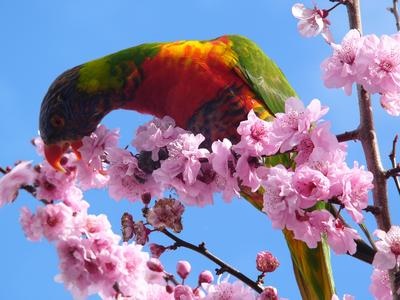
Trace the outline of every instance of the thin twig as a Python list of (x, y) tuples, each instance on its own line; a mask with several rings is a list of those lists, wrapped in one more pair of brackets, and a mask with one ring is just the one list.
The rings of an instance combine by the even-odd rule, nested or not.
[(351, 131), (347, 131), (341, 134), (336, 135), (337, 138), (339, 142), (343, 142), (353, 140), (358, 140), (359, 138), (359, 130), (357, 129)]
[[(389, 153), (389, 158), (392, 164), (392, 170), (398, 168), (400, 168), (398, 164), (397, 165), (396, 155), (396, 151), (398, 139), (398, 135), (396, 135), (393, 140), (392, 145), (392, 149), (390, 155)], [(400, 194), (400, 182), (397, 174), (393, 174), (395, 175), (390, 175), (392, 176), (399, 194)], [(391, 170), (387, 171), (387, 174), (388, 176), (388, 172)], [(397, 173), (399, 173), (400, 171), (397, 171)]]
[(393, 6), (391, 7), (387, 7), (388, 11), (392, 13), (395, 19), (397, 32), (398, 31), (400, 31), (400, 17), (398, 11), (398, 0), (393, 0)]
[(161, 232), (170, 238), (175, 241), (175, 247), (182, 247), (190, 249), (196, 252), (201, 254), (209, 259), (221, 267), (217, 271), (218, 274), (222, 274), (222, 272), (227, 272), (234, 276), (259, 293), (263, 292), (263, 287), (256, 282), (249, 278), (220, 259), (211, 253), (207, 250), (204, 243), (202, 243), (198, 246), (185, 241), (179, 238), (167, 230), (166, 229), (159, 231)]

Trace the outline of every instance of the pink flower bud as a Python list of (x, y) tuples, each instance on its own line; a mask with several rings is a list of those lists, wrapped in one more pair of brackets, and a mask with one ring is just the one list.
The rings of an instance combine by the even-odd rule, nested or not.
[(167, 248), (161, 245), (156, 244), (152, 243), (149, 245), (151, 254), (153, 258), (159, 258), (161, 255)]
[(147, 266), (151, 271), (158, 272), (164, 272), (164, 268), (160, 261), (159, 260), (155, 258), (151, 258), (151, 259), (147, 261)]
[(189, 262), (185, 261), (181, 260), (183, 261), (178, 261), (176, 269), (177, 269), (177, 273), (182, 279), (186, 279), (191, 270), (191, 266)]
[(214, 279), (212, 273), (208, 270), (204, 270), (206, 271), (202, 271), (199, 276), (199, 285), (203, 283), (208, 283), (208, 284), (212, 282)]
[(256, 266), (259, 271), (264, 272), (273, 272), (280, 264), (276, 257), (274, 257), (270, 252), (264, 251), (262, 251), (257, 254), (256, 261)]
[(147, 192), (147, 193), (142, 194), (141, 197), (143, 204), (148, 205), (150, 203), (151, 199), (151, 194)]
[(167, 285), (166, 288), (166, 292), (170, 294), (174, 293), (174, 287), (170, 285)]
[(269, 286), (267, 286), (259, 296), (257, 299), (258, 300), (278, 300), (278, 293), (276, 288)]

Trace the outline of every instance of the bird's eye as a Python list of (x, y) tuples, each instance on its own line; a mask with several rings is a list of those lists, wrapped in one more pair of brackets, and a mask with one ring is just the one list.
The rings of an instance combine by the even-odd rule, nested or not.
[(62, 117), (59, 115), (53, 115), (50, 120), (51, 124), (54, 128), (61, 128), (63, 127), (65, 122), (63, 117)]

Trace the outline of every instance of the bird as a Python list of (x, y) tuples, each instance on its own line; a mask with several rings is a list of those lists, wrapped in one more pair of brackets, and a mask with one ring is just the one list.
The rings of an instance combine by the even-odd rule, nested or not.
[[(74, 67), (64, 72), (54, 80), (43, 100), (40, 111), (39, 124), (40, 134), (43, 141), (46, 160), (56, 169), (63, 171), (60, 161), (65, 151), (70, 147), (80, 157), (79, 148), (82, 144), (82, 138), (91, 134), (105, 115), (116, 109), (132, 110), (157, 117), (169, 116), (173, 118), (178, 126), (205, 137), (203, 147), (210, 148), (212, 141), (228, 138), (234, 143), (240, 139), (236, 130), (241, 121), (246, 120), (249, 111), (253, 110), (261, 119), (271, 120), (277, 112), (284, 112), (285, 100), (297, 95), (280, 69), (251, 39), (238, 35), (226, 35), (210, 40), (187, 40), (168, 42), (147, 43), (132, 47)], [(284, 232), (291, 255), (296, 279), (303, 299), (330, 299), (334, 293), (334, 283), (331, 275), (328, 249), (321, 243), (314, 249), (309, 249), (305, 243), (294, 239), (292, 233), (285, 228)], [(243, 189), (242, 194), (246, 199), (260, 210), (262, 209), (262, 194)]]

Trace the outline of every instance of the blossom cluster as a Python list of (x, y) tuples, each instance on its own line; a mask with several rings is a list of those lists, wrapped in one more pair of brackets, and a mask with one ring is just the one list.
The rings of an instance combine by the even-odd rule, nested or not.
[[(354, 253), (359, 236), (355, 230), (346, 226), (338, 215), (327, 209), (327, 206), (339, 205), (340, 210), (344, 209), (356, 223), (363, 222), (362, 210), (368, 206), (368, 192), (372, 187), (372, 174), (356, 164), (351, 168), (345, 162), (346, 149), (329, 130), (329, 123), (321, 121), (321, 117), (329, 111), (315, 99), (306, 107), (297, 98), (289, 98), (285, 104), (285, 112), (276, 114), (276, 118), (269, 122), (261, 120), (252, 110), (237, 129), (240, 140), (236, 145), (228, 139), (214, 141), (210, 149), (202, 148), (205, 136), (188, 132), (176, 126), (172, 118), (155, 119), (139, 128), (132, 143), (136, 151), (118, 147), (119, 131), (106, 129), (102, 124), (89, 136), (84, 138), (80, 149), (81, 159), (77, 159), (74, 153), (66, 153), (61, 162), (65, 172), (57, 172), (46, 161), (33, 167), (29, 162), (21, 162), (0, 179), (1, 204), (13, 201), (19, 188), (29, 186), (34, 189), (34, 195), (47, 204), (33, 213), (26, 209), (22, 211), (21, 222), (28, 239), (37, 240), (43, 237), (55, 243), (60, 257), (61, 274), (57, 277), (78, 297), (97, 292), (107, 298), (148, 292), (142, 280), (153, 286), (162, 286), (160, 277), (149, 272), (149, 255), (141, 250), (141, 246), (147, 243), (149, 230), (143, 222), (134, 222), (128, 214), (123, 217), (123, 242), (113, 233), (105, 215), (95, 216), (87, 214), (88, 203), (83, 200), (83, 189), (107, 187), (110, 197), (116, 200), (125, 199), (132, 201), (141, 200), (145, 204), (147, 223), (160, 230), (166, 227), (178, 232), (182, 229), (181, 218), (184, 208), (180, 202), (164, 197), (164, 192), (172, 190), (183, 204), (202, 206), (213, 203), (213, 195), (217, 192), (222, 193), (223, 199), (228, 202), (239, 196), (242, 189), (246, 188), (252, 192), (263, 191), (263, 210), (272, 221), (274, 228), (293, 230), (295, 238), (306, 242), (309, 247), (315, 247), (324, 236), (335, 253)], [(234, 290), (239, 284), (224, 282), (207, 291), (222, 289), (225, 285)], [(43, 145), (41, 139), (35, 139), (34, 143), (39, 154), (43, 155)], [(279, 264), (263, 265), (263, 271), (271, 270)], [(159, 199), (151, 209), (147, 206), (152, 198)], [(267, 295), (275, 295), (276, 290), (271, 287)], [(135, 242), (130, 244), (125, 242), (135, 235)], [(163, 251), (153, 245), (153, 253)], [(166, 288), (153, 288), (164, 294)]]
[(353, 83), (361, 84), (368, 93), (379, 93), (381, 106), (390, 114), (396, 116), (400, 116), (400, 34), (377, 36), (373, 34), (361, 36), (358, 30), (353, 29), (347, 33), (340, 44), (330, 43), (333, 50), (332, 56), (323, 61), (321, 67), (323, 74), (323, 80), (326, 87), (333, 88), (343, 88), (347, 95), (351, 95)]

